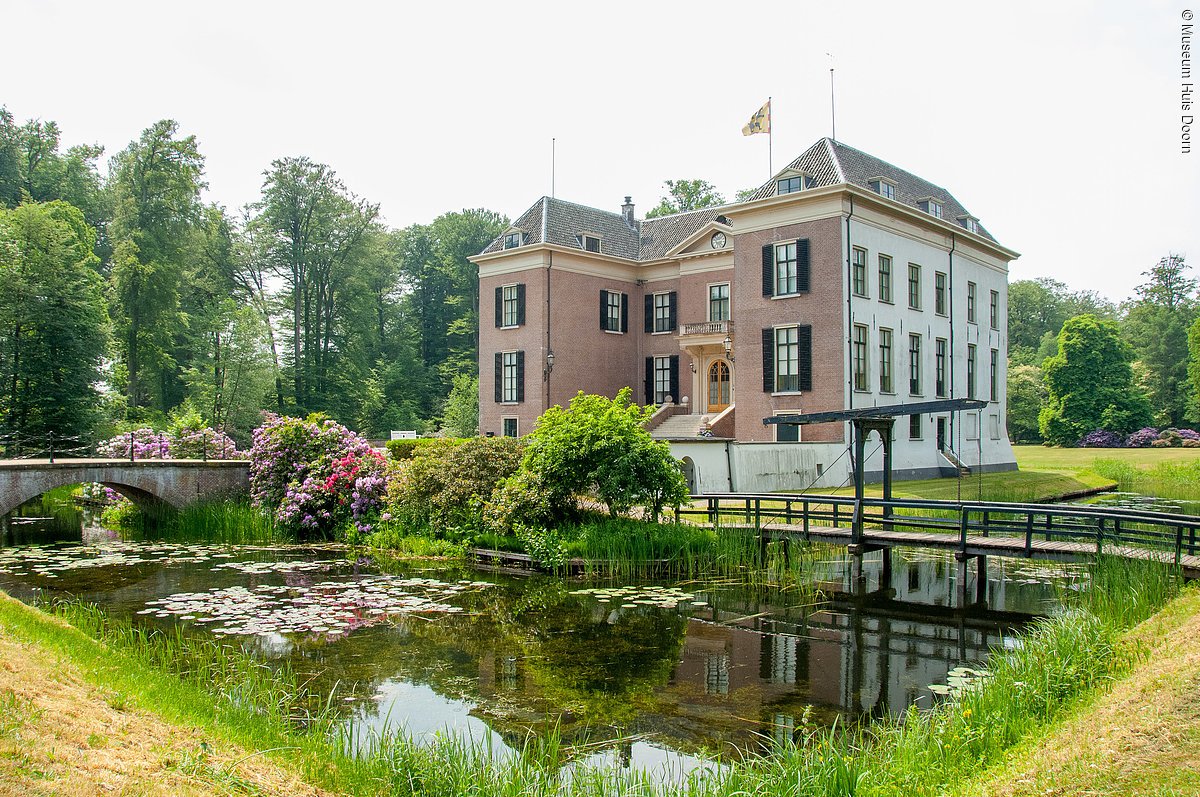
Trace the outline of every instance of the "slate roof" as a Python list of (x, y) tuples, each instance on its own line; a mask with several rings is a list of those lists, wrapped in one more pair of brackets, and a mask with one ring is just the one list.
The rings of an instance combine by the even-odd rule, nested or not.
[[(523, 244), (549, 243), (567, 248), (582, 248), (578, 235), (587, 233), (601, 236), (602, 253), (634, 261), (648, 261), (661, 258), (727, 209), (729, 205), (704, 209), (627, 223), (621, 213), (606, 211), (550, 197), (543, 197), (515, 220), (506, 233), (518, 228), (524, 235)], [(916, 208), (920, 200), (932, 197), (943, 204), (943, 220), (952, 224), (961, 224), (957, 217), (969, 215), (968, 211), (945, 189), (866, 153), (828, 138), (822, 138), (784, 168), (807, 173), (811, 188), (850, 183), (871, 191), (870, 179), (884, 177), (896, 184), (895, 201)], [(772, 178), (755, 192), (748, 201), (776, 196), (776, 179)], [(489, 254), (503, 250), (502, 234), (479, 254)], [(977, 233), (990, 240), (995, 240), (981, 225), (977, 225)]]
[[(811, 179), (810, 187), (816, 188), (843, 183), (849, 183), (874, 191), (870, 183), (873, 178), (884, 177), (896, 184), (895, 201), (919, 209), (918, 201), (931, 197), (943, 204), (943, 220), (953, 224), (961, 224), (958, 217), (971, 215), (950, 192), (941, 187), (876, 157), (828, 138), (822, 138), (788, 165), (785, 170), (792, 169), (806, 173)], [(773, 177), (751, 196), (751, 201), (776, 195), (776, 181)], [(977, 225), (977, 233), (990, 240), (996, 240), (981, 225)]]

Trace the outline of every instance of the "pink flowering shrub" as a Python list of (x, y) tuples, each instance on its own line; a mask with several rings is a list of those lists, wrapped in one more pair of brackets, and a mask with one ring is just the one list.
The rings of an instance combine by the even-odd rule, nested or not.
[(97, 456), (124, 459), (129, 459), (131, 442), (134, 460), (153, 459), (204, 459), (244, 459), (246, 454), (238, 449), (236, 443), (225, 434), (208, 427), (192, 429), (181, 429), (175, 432), (159, 432), (149, 428), (143, 428), (117, 435), (97, 445)]
[(382, 505), (385, 491), (385, 457), (372, 449), (367, 441), (334, 421), (315, 416), (304, 419), (267, 415), (264, 424), (255, 430), (250, 455), (251, 500), (254, 504), (273, 513), (278, 524), (301, 537), (330, 537), (351, 523), (359, 534), (369, 533)]

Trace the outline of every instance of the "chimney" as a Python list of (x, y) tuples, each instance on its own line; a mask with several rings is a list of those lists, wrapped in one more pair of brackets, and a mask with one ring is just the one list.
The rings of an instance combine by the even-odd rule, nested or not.
[(635, 226), (634, 217), (634, 205), (631, 200), (631, 196), (625, 196), (624, 203), (621, 207), (622, 213), (626, 224), (632, 228)]

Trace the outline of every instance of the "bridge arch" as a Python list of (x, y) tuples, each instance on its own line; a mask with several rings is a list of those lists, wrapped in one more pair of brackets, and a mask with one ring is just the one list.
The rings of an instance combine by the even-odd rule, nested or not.
[(30, 461), (0, 463), (0, 515), (7, 514), (25, 502), (57, 487), (94, 482), (110, 487), (150, 513), (160, 514), (171, 509), (180, 509), (200, 499), (221, 499), (245, 494), (248, 490), (249, 462), (240, 460), (204, 462), (187, 460), (150, 460), (135, 462), (104, 460), (63, 460), (55, 463)]

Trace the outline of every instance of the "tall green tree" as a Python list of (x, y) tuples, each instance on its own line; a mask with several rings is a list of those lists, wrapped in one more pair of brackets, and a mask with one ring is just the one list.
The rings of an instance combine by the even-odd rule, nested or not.
[(110, 341), (102, 278), (96, 273), (95, 234), (79, 210), (63, 201), (47, 203), (27, 203), (11, 210), (0, 209), (0, 424), (5, 432), (39, 450), (49, 435), (88, 435), (99, 420), (97, 409), (101, 402), (97, 388)]
[(1088, 314), (1068, 319), (1059, 334), (1057, 354), (1045, 361), (1043, 368), (1048, 400), (1039, 415), (1039, 427), (1044, 439), (1056, 445), (1073, 445), (1087, 433), (1099, 429), (1127, 434), (1151, 422), (1150, 404), (1145, 395), (1135, 386), (1131, 364), (1134, 355), (1131, 347), (1122, 339), (1117, 323)]
[(668, 195), (661, 198), (659, 205), (646, 212), (646, 219), (725, 204), (725, 199), (711, 183), (701, 179), (691, 180), (681, 179), (679, 180), (666, 180), (663, 184), (667, 187)]
[(179, 294), (193, 232), (201, 213), (199, 195), (203, 182), (204, 160), (194, 136), (180, 137), (176, 121), (163, 119), (145, 130), (139, 138), (114, 158), (111, 166), (113, 210), (111, 237), (114, 243), (112, 274), (114, 302), (113, 310), (125, 372), (128, 406), (134, 410), (144, 406), (163, 413), (183, 398), (182, 368), (174, 356), (176, 343), (183, 330), (184, 318), (180, 315)]
[(1092, 291), (1072, 291), (1062, 282), (1047, 278), (1041, 278), (1034, 280), (1019, 280), (1010, 284), (1008, 292), (1008, 328), (1010, 361), (1014, 364), (1041, 365), (1042, 360), (1054, 354), (1057, 348), (1057, 336), (1065, 320), (1078, 315), (1091, 314), (1101, 318), (1116, 318), (1116, 307)]
[(1189, 269), (1182, 255), (1170, 254), (1143, 274), (1148, 280), (1136, 288), (1136, 298), (1127, 304), (1123, 327), (1124, 336), (1132, 345), (1146, 372), (1147, 386), (1156, 424), (1163, 426), (1179, 426), (1187, 420), (1189, 391), (1188, 360), (1183, 355), (1188, 345), (1188, 330), (1197, 317), (1197, 281), (1188, 274)]
[(1039, 415), (1047, 400), (1047, 393), (1041, 369), (1033, 365), (1016, 365), (1008, 369), (1007, 384), (1007, 430), (1013, 441), (1017, 443), (1034, 443), (1043, 441), (1039, 425)]

